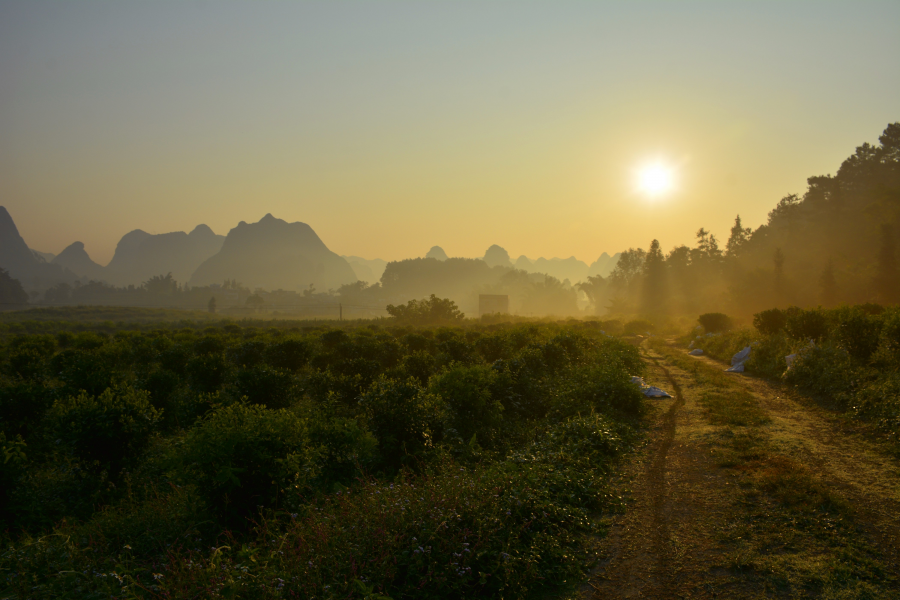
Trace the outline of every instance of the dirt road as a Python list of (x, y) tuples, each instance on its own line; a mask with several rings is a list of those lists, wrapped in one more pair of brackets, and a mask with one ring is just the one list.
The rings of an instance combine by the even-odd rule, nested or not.
[[(766, 598), (771, 597), (900, 598), (900, 466), (861, 437), (847, 434), (823, 411), (792, 397), (781, 387), (741, 373), (722, 376), (724, 365), (708, 359), (688, 357), (683, 349), (642, 347), (648, 369), (647, 380), (671, 392), (674, 398), (656, 402), (651, 432), (643, 449), (614, 484), (632, 499), (627, 513), (614, 519), (602, 549), (602, 559), (582, 591), (583, 598)], [(735, 413), (732, 404), (744, 407)]]

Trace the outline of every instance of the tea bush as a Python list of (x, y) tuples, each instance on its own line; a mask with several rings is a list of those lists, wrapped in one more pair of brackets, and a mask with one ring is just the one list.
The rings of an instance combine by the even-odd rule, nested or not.
[(145, 447), (161, 418), (161, 414), (150, 402), (148, 393), (134, 388), (118, 387), (105, 389), (98, 397), (85, 392), (59, 400), (50, 409), (47, 416), (49, 434), (70, 448), (78, 458), (84, 461), (98, 463), (100, 467), (108, 469), (112, 472), (118, 472), (123, 465), (136, 458)]
[(4, 550), (0, 556), (5, 598), (239, 595), (342, 597), (519, 597), (533, 589), (574, 581), (591, 563), (585, 540), (596, 532), (596, 512), (617, 507), (604, 488), (608, 471), (636, 436), (645, 402), (629, 378), (643, 371), (637, 349), (584, 324), (467, 324), (463, 327), (360, 327), (256, 328), (252, 323), (182, 323), (132, 330), (105, 324), (102, 332), (33, 327), (38, 333), (0, 337), (0, 445), (5, 457), (0, 476)]
[(721, 333), (727, 331), (732, 328), (732, 322), (729, 316), (722, 313), (707, 313), (699, 316), (698, 321), (703, 328), (705, 332), (712, 333)]

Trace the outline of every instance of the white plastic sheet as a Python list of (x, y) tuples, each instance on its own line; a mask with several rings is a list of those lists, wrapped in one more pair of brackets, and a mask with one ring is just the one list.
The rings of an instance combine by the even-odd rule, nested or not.
[(691, 350), (688, 354), (694, 356), (700, 356), (704, 354), (704, 353), (702, 349), (693, 349), (695, 350)]
[(731, 367), (726, 370), (726, 372), (734, 372), (741, 373), (745, 371), (744, 363), (749, 359), (751, 351), (751, 346), (747, 346), (739, 352), (734, 355), (731, 360)]
[(632, 383), (638, 385), (641, 389), (641, 393), (647, 397), (652, 398), (669, 398), (673, 397), (660, 388), (646, 384), (641, 377), (634, 376), (630, 379)]

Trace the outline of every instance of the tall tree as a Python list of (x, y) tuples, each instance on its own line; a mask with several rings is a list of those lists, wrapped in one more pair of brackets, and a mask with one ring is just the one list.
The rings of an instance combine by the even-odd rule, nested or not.
[(749, 239), (752, 232), (752, 228), (743, 228), (740, 215), (737, 215), (733, 226), (730, 232), (730, 236), (726, 244), (726, 256), (733, 257), (737, 256), (744, 245)]
[(660, 242), (654, 238), (644, 261), (643, 268), (642, 309), (647, 314), (655, 314), (661, 312), (667, 303), (666, 290), (666, 273), (665, 260), (660, 248)]

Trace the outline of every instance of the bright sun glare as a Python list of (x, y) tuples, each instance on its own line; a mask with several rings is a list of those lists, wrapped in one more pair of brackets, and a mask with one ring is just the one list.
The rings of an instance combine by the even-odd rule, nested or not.
[(656, 197), (666, 194), (673, 188), (673, 177), (672, 170), (660, 164), (652, 164), (641, 168), (638, 173), (638, 186), (641, 192), (649, 196)]

